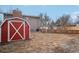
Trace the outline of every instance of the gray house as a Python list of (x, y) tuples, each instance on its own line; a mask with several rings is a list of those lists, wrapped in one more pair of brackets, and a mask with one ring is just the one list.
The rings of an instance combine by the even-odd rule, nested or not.
[[(42, 25), (42, 23), (40, 19), (40, 16), (32, 16), (26, 15), (22, 15), (23, 18), (28, 21), (30, 25), (30, 29), (31, 31), (35, 31), (41, 27)], [(4, 19), (13, 17), (14, 16), (10, 13), (0, 13), (3, 14), (4, 18)], [(15, 14), (21, 13), (21, 11), (15, 10), (12, 11), (17, 13)], [(17, 16), (17, 15), (16, 14), (16, 16)]]
[(35, 31), (41, 27), (42, 25), (42, 23), (40, 19), (40, 16), (29, 16), (25, 15), (24, 18), (27, 18), (27, 22), (28, 21), (30, 25), (30, 29), (31, 31)]

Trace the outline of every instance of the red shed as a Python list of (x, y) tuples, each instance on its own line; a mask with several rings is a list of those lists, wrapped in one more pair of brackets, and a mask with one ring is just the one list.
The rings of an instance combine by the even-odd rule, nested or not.
[(12, 18), (8, 18), (5, 20), (4, 21), (1, 25), (0, 32), (0, 37), (1, 35), (0, 40), (0, 41), (4, 43), (7, 42), (9, 42), (15, 40), (25, 40), (29, 38), (29, 24), (25, 19), (18, 17), (14, 17)]

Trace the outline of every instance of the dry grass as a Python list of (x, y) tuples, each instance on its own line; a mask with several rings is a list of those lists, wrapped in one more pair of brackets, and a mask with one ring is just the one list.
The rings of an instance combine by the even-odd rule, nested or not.
[(65, 53), (72, 52), (79, 52), (79, 34), (59, 34), (51, 33), (47, 33), (33, 32), (35, 33), (31, 33), (31, 38), (30, 36), (31, 40), (20, 41), (16, 42), (12, 42), (8, 44), (4, 45), (1, 45), (0, 48), (0, 52), (19, 52), (22, 53), (20, 52), (26, 53), (24, 52), (30, 53), (28, 52), (37, 53), (35, 52), (40, 53), (38, 52), (43, 53), (48, 53), (46, 52), (51, 53), (53, 52), (56, 53), (54, 52), (58, 53), (62, 53), (67, 52)]

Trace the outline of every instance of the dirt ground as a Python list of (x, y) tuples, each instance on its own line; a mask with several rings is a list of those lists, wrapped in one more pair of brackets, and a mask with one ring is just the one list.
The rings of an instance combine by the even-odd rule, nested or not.
[(7, 53), (5, 52), (10, 53), (75, 53), (79, 52), (79, 34), (64, 34), (50, 33), (46, 33), (36, 32), (32, 32), (30, 36), (30, 40), (19, 41), (17, 42), (18, 41), (7, 43), (9, 44), (1, 45), (0, 46), (0, 52), (3, 53)]

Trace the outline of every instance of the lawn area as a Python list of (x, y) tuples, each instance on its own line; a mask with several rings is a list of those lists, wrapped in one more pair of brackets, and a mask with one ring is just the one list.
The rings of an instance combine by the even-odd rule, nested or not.
[(36, 32), (32, 32), (30, 36), (30, 40), (19, 41), (17, 42), (18, 41), (7, 43), (9, 44), (4, 45), (0, 45), (0, 52), (8, 52), (13, 53), (11, 52), (17, 53), (15, 52), (22, 53), (62, 53), (66, 52), (64, 53), (75, 52), (79, 52), (79, 34), (64, 34), (50, 33), (46, 33)]

